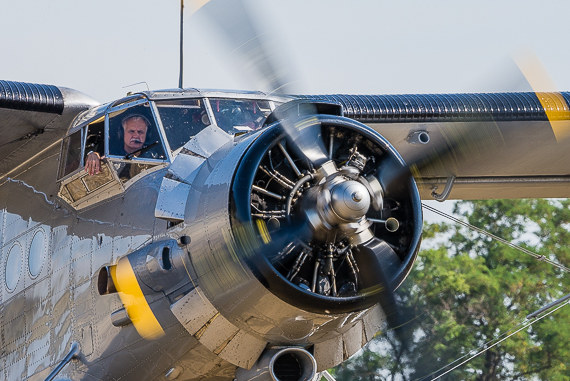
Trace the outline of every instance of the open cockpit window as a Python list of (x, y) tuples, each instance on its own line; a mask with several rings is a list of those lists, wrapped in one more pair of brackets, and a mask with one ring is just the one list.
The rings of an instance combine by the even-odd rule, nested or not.
[(95, 121), (91, 123), (87, 126), (86, 139), (83, 161), (82, 164), (84, 165), (86, 157), (90, 152), (97, 152), (100, 157), (104, 157), (104, 144), (101, 142), (104, 142), (104, 119), (102, 116), (100, 119)]
[(87, 125), (83, 125), (81, 128), (74, 128), (75, 131), (71, 132), (68, 136), (63, 139), (62, 149), (58, 174), (58, 180), (71, 174), (84, 167), (86, 157), (89, 152), (97, 152), (102, 158), (104, 155), (104, 145), (99, 142), (104, 142), (104, 117), (101, 117)]
[(263, 100), (233, 99), (211, 98), (210, 103), (217, 125), (225, 131), (231, 134), (246, 132), (256, 130), (262, 127), (265, 120), (271, 112), (270, 102)]
[[(136, 99), (135, 101), (122, 104), (109, 110), (106, 115), (102, 114), (87, 124), (77, 126), (63, 141), (59, 175), (60, 187), (59, 196), (78, 210), (121, 193), (145, 174), (165, 166), (169, 159), (167, 147), (162, 130), (155, 118), (151, 103), (145, 100)], [(87, 171), (85, 163), (90, 163), (90, 169), (97, 162), (97, 170)]]
[(62, 145), (62, 151), (59, 170), (59, 174), (58, 178), (66, 176), (78, 169), (82, 164), (81, 159), (82, 139), (82, 130), (78, 130), (65, 138)]
[(203, 99), (195, 98), (191, 99), (162, 100), (155, 102), (170, 148), (174, 151), (186, 144), (191, 138), (211, 123), (205, 108)]

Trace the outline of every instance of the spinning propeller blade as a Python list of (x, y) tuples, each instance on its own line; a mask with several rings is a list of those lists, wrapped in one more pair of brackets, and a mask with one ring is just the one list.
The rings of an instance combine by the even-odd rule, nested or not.
[(242, 65), (243, 72), (248, 72), (253, 75), (255, 79), (262, 81), (264, 90), (274, 93), (285, 93), (291, 80), (290, 67), (283, 64), (277, 57), (277, 52), (269, 48), (273, 45), (268, 40), (268, 35), (259, 31), (253, 18), (242, 0), (220, 0), (209, 2), (198, 11), (207, 17), (217, 28), (221, 35), (222, 39), (229, 51), (237, 55), (243, 60)]
[(402, 325), (402, 320), (394, 297), (393, 286), (386, 274), (390, 274), (390, 270), (395, 271), (399, 265), (400, 260), (395, 252), (386, 242), (374, 237), (373, 239), (358, 246), (356, 251), (355, 260), (359, 263), (361, 286), (365, 292), (375, 292), (378, 296), (378, 300), (387, 318), (389, 327), (396, 329)]
[[(239, 56), (243, 61), (243, 71), (252, 73), (255, 78), (261, 80), (262, 88), (271, 93), (283, 93), (290, 92), (293, 83), (292, 64), (270, 47), (282, 45), (274, 41), (270, 41), (270, 34), (259, 31), (245, 4), (242, 0), (220, 0), (209, 2), (200, 10), (218, 29), (229, 50)], [(292, 123), (288, 118), (300, 112), (307, 114), (315, 114), (308, 109), (308, 104), (297, 104), (296, 108), (288, 107), (284, 110), (276, 110), (279, 119), (283, 121), (283, 126), (286, 132), (291, 138), (295, 150), (310, 161), (316, 168), (328, 160), (322, 137), (312, 129), (306, 129), (306, 125)]]

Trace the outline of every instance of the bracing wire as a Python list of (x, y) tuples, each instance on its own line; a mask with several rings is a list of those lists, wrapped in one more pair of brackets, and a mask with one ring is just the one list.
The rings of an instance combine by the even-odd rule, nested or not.
[(426, 380), (436, 374), (438, 375), (429, 379), (431, 381), (436, 380), (440, 378), (461, 366), (509, 338), (522, 330), (527, 328), (536, 322), (544, 318), (557, 311), (566, 305), (570, 304), (570, 300), (564, 299), (565, 302), (554, 309), (538, 317), (530, 319), (526, 318), (523, 322), (496, 338), (484, 344), (475, 350), (475, 353), (463, 361), (442, 373), (438, 374), (438, 373), (464, 358), (474, 351), (472, 350), (465, 355), (459, 358), (439, 369), (427, 375), (415, 380), (421, 381)]
[(565, 272), (570, 272), (569, 268), (561, 264), (546, 257), (546, 256), (537, 254), (525, 248), (508, 241), (489, 232), (466, 222), (456, 218), (444, 212), (438, 210), (422, 202), (422, 207), (452, 221), (468, 228), (476, 231), (508, 246), (524, 253), (531, 256), (540, 261), (548, 263), (560, 269)]
[[(555, 312), (566, 305), (570, 304), (570, 296), (568, 295), (528, 315), (521, 323), (484, 344), (478, 348), (469, 352), (435, 371), (416, 380), (422, 381), (428, 379), (432, 381), (440, 378), (504, 341), (510, 337), (527, 328), (536, 322)], [(531, 256), (536, 259), (550, 264), (568, 273), (570, 269), (559, 263), (551, 260), (543, 255), (537, 254), (527, 249), (506, 240), (473, 225), (458, 219), (444, 212), (438, 210), (425, 204), (422, 204), (424, 208), (463, 226), (478, 232), (524, 253)], [(446, 369), (444, 373), (437, 374)], [(559, 304), (555, 309), (551, 309)], [(545, 312), (550, 309), (552, 311)], [(435, 375), (437, 376), (430, 378)]]

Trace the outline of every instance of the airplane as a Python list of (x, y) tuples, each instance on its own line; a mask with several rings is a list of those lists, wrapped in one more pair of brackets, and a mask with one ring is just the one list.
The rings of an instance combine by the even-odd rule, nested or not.
[[(209, 90), (186, 88), (138, 92), (102, 105), (79, 91), (63, 87), (1, 80), (0, 85), (0, 153), (1, 289), (0, 373), (5, 380), (145, 380), (309, 380), (350, 357), (382, 330), (399, 323), (391, 291), (403, 282), (411, 270), (421, 244), (422, 200), (548, 197), (570, 197), (569, 93), (406, 94), (402, 95), (290, 95), (279, 93)], [(137, 151), (125, 153), (126, 123), (132, 117), (145, 122)], [(103, 158), (99, 172), (91, 175), (83, 167), (91, 150)]]

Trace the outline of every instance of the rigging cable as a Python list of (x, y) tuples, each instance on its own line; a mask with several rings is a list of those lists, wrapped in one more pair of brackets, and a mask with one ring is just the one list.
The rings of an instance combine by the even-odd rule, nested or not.
[(468, 228), (476, 231), (491, 238), (533, 257), (538, 260), (548, 263), (560, 269), (565, 272), (570, 272), (569, 268), (561, 264), (546, 257), (546, 256), (537, 254), (525, 248), (508, 241), (473, 225), (458, 219), (444, 212), (438, 210), (424, 203), (422, 203), (423, 208), (440, 215), (450, 220)]
[[(555, 312), (566, 305), (570, 304), (570, 293), (554, 302), (551, 303), (528, 315), (520, 324), (507, 331), (477, 348), (477, 352), (458, 364), (429, 380), (432, 381), (440, 378), (507, 339), (545, 317)], [(438, 210), (426, 204), (422, 203), (424, 208), (463, 226), (478, 232), (524, 253), (531, 256), (537, 260), (546, 262), (568, 273), (570, 269), (559, 263), (551, 260), (547, 258), (543, 255), (539, 255), (527, 249), (506, 240), (473, 225), (458, 219), (444, 212)], [(423, 380), (434, 375), (469, 356), (473, 350), (464, 355), (441, 368), (429, 374), (416, 380)], [(560, 306), (539, 317), (539, 315), (558, 305)]]
[[(570, 303), (570, 294), (530, 314), (518, 325), (494, 339), (484, 344), (476, 349), (477, 352), (465, 360), (433, 378), (430, 379), (430, 381), (436, 380), (442, 377), (495, 346), (524, 329), (527, 328), (536, 322), (546, 317), (562, 308)], [(427, 375), (417, 379), (421, 381), (430, 377), (464, 358), (474, 351), (472, 350), (463, 356), (455, 360), (449, 364)], [(561, 305), (539, 317), (537, 317), (540, 313), (559, 304)]]

